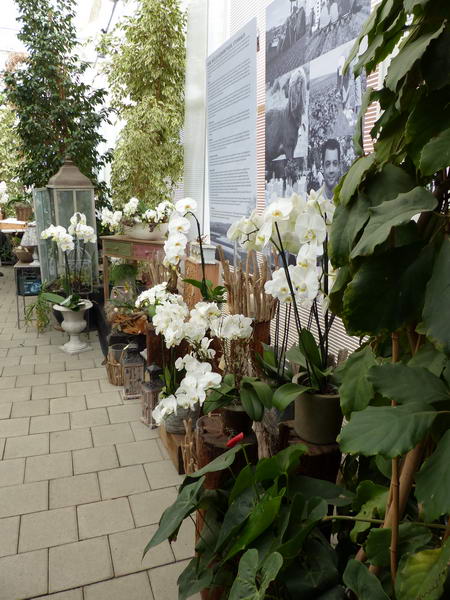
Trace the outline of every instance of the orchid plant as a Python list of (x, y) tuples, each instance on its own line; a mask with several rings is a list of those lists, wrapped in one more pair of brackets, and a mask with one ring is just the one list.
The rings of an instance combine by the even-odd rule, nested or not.
[(140, 223), (149, 225), (149, 230), (153, 230), (157, 226), (168, 222), (175, 208), (172, 202), (168, 201), (161, 202), (154, 208), (148, 207), (148, 205), (138, 199), (133, 197), (129, 201), (122, 205), (114, 204), (109, 207), (105, 205), (98, 216), (103, 226), (114, 232), (121, 232), (125, 226), (132, 226)]
[[(246, 250), (254, 249), (262, 252), (271, 245), (276, 251), (281, 261), (281, 266), (274, 271), (272, 279), (265, 284), (266, 293), (276, 297), (280, 303), (292, 308), (299, 341), (298, 346), (287, 352), (285, 347), (281, 348), (278, 358), (278, 364), (284, 369), (286, 359), (299, 364), (304, 370), (303, 382), (307, 389), (323, 392), (329, 391), (330, 360), (329, 353), (329, 333), (335, 317), (328, 312), (328, 296), (333, 274), (328, 258), (328, 235), (335, 208), (333, 201), (326, 198), (322, 190), (312, 192), (305, 198), (295, 193), (288, 199), (274, 198), (262, 214), (255, 211), (248, 217), (244, 217), (232, 225), (228, 232), (228, 238), (239, 243)], [(314, 320), (317, 330), (319, 342), (317, 345), (312, 334), (303, 324), (300, 315), (300, 306), (310, 309), (310, 322)], [(296, 256), (294, 265), (290, 255)]]
[[(62, 282), (67, 296), (65, 297), (49, 292), (43, 292), (41, 295), (43, 299), (53, 303), (61, 305), (76, 311), (80, 309), (82, 302), (79, 295), (82, 290), (83, 280), (82, 276), (84, 264), (86, 257), (85, 244), (95, 244), (97, 239), (93, 228), (86, 224), (86, 215), (76, 212), (70, 219), (70, 224), (67, 230), (62, 226), (51, 225), (41, 233), (41, 238), (45, 240), (49, 239), (56, 244), (64, 258), (64, 265), (65, 275)], [(69, 261), (69, 253), (73, 253), (73, 261)]]

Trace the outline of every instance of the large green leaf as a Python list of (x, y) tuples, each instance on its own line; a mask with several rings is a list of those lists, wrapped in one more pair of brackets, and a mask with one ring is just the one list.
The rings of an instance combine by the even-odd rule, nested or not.
[[(429, 246), (420, 251), (420, 245), (416, 245), (396, 248), (384, 254), (367, 258), (358, 270), (344, 293), (343, 303), (344, 307), (343, 319), (349, 335), (377, 335), (382, 333), (395, 331), (407, 323), (413, 322), (420, 317), (418, 313), (423, 302), (425, 286), (428, 280), (433, 256), (433, 248)], [(443, 319), (445, 311), (440, 311)]]
[(425, 79), (430, 89), (441, 89), (450, 83), (450, 29), (448, 23), (445, 31), (443, 32), (440, 37), (433, 41), (430, 45), (422, 61), (422, 71)]
[(255, 476), (255, 480), (260, 482), (268, 480), (273, 480), (282, 475), (287, 475), (291, 469), (298, 465), (301, 456), (308, 452), (308, 448), (302, 444), (293, 444), (282, 450), (270, 458), (264, 458), (259, 461), (256, 467)]
[(180, 575), (177, 582), (179, 594), (178, 600), (185, 600), (193, 595), (198, 593), (203, 589), (208, 588), (212, 581), (215, 572), (204, 563), (200, 557), (193, 557), (189, 563)]
[(405, 193), (417, 186), (413, 177), (403, 169), (391, 163), (386, 163), (380, 171), (371, 176), (369, 181), (367, 181), (364, 192), (367, 196), (370, 202), (371, 206), (377, 206), (384, 202), (395, 199), (400, 194)]
[(268, 409), (272, 408), (272, 402), (273, 392), (271, 387), (267, 383), (260, 381), (253, 377), (244, 377), (241, 382), (241, 386), (248, 387), (249, 389), (253, 389), (256, 395), (263, 406)]
[(413, 367), (407, 366), (401, 363), (395, 364), (387, 364), (372, 367), (369, 372), (368, 377), (374, 388), (378, 392), (384, 397), (402, 404), (406, 404), (410, 402), (424, 402), (430, 404), (442, 401), (450, 400), (450, 394), (448, 389), (444, 382), (438, 377), (432, 374), (428, 369), (421, 367)]
[(287, 406), (293, 402), (299, 395), (308, 391), (312, 389), (309, 387), (294, 383), (286, 383), (279, 387), (275, 392), (273, 396), (272, 402), (274, 407), (281, 411), (285, 410)]
[(238, 538), (229, 551), (225, 559), (228, 560), (244, 549), (270, 526), (278, 514), (280, 507), (282, 498), (284, 494), (284, 490), (278, 495), (274, 496), (270, 489), (257, 504), (255, 508), (249, 517), (245, 525)]
[(389, 600), (389, 598), (384, 591), (378, 578), (368, 571), (367, 567), (359, 561), (352, 559), (350, 559), (343, 575), (343, 580), (345, 584), (356, 596), (358, 600)]
[(373, 254), (375, 248), (384, 242), (388, 237), (393, 227), (406, 223), (414, 216), (419, 213), (433, 210), (436, 206), (437, 200), (433, 194), (421, 186), (418, 186), (408, 192), (400, 194), (393, 200), (387, 201), (382, 203), (378, 206), (370, 208), (371, 215), (360, 240), (352, 251), (350, 257), (353, 259), (359, 256), (365, 256)]
[[(390, 564), (390, 549), (392, 530), (388, 528), (371, 529), (367, 539), (365, 548), (369, 562), (375, 566), (382, 567), (388, 567)], [(398, 555), (402, 556), (408, 553), (413, 553), (420, 549), (425, 547), (432, 539), (432, 535), (426, 527), (409, 523), (401, 523), (399, 526), (399, 532)]]
[(321, 497), (325, 499), (327, 503), (336, 506), (346, 506), (352, 503), (354, 499), (354, 495), (351, 491), (327, 481), (305, 476), (298, 475), (290, 484), (289, 494), (299, 492), (307, 498)]
[(347, 416), (352, 412), (362, 410), (369, 404), (374, 395), (372, 385), (368, 379), (368, 373), (370, 368), (377, 364), (371, 345), (367, 345), (363, 348), (355, 352), (340, 366), (335, 371), (335, 375), (340, 384), (339, 388), (339, 392), (341, 407), (343, 414)]
[(253, 487), (249, 487), (238, 496), (234, 500), (229, 507), (225, 515), (218, 539), (215, 547), (215, 551), (218, 551), (225, 542), (232, 537), (234, 537), (239, 529), (247, 519), (253, 510), (257, 502), (257, 498), (255, 490)]
[(447, 360), (447, 356), (441, 352), (438, 351), (431, 343), (427, 341), (411, 359), (408, 363), (408, 366), (413, 367), (425, 367), (432, 373), (438, 377), (441, 375)]
[(436, 346), (440, 350), (450, 355), (450, 322), (447, 309), (450, 305), (450, 241), (447, 237), (443, 242), (435, 262), (431, 278), (428, 283), (426, 290), (424, 307), (423, 312), (423, 321), (426, 328), (426, 335)]
[(368, 200), (364, 195), (360, 193), (354, 202), (350, 205), (339, 204), (336, 209), (331, 228), (329, 248), (330, 259), (335, 267), (342, 266), (348, 262), (349, 256), (355, 240), (357, 236), (370, 216), (369, 209), (370, 204)]
[[(227, 599), (232, 600), (263, 600), (266, 596), (266, 592), (270, 584), (277, 576), (283, 564), (283, 558), (279, 553), (274, 552), (268, 556), (261, 566), (259, 564), (259, 557), (257, 549), (250, 549), (244, 553), (239, 562), (238, 572)], [(261, 576), (257, 577), (259, 571)], [(257, 581), (257, 580), (259, 580), (259, 587)]]
[(425, 550), (416, 554), (410, 555), (401, 560), (398, 571), (395, 589), (397, 600), (409, 600), (413, 599), (428, 600), (443, 600), (443, 592), (445, 580), (447, 576), (447, 566), (450, 559), (450, 539), (449, 537), (441, 548), (430, 550)]
[(339, 202), (345, 205), (349, 202), (355, 192), (360, 184), (363, 177), (372, 166), (375, 160), (375, 154), (371, 154), (360, 158), (355, 161), (345, 176), (342, 182), (342, 186), (339, 195)]
[(217, 457), (202, 468), (195, 472), (189, 475), (186, 479), (187, 481), (190, 478), (197, 478), (201, 477), (206, 474), (212, 472), (220, 471), (228, 468), (234, 461), (237, 453), (242, 450), (245, 446), (241, 444), (237, 444), (237, 445)]
[(435, 31), (425, 33), (410, 43), (407, 37), (405, 45), (401, 48), (399, 53), (391, 61), (385, 80), (385, 85), (393, 91), (396, 91), (399, 82), (408, 72), (412, 68), (416, 61), (422, 57), (431, 41), (437, 38), (441, 34), (445, 27), (445, 22)]
[(254, 482), (253, 465), (247, 464), (239, 473), (236, 478), (233, 486), (230, 493), (228, 501), (229, 505), (243, 492), (248, 488), (252, 486)]
[(261, 421), (263, 417), (264, 413), (264, 407), (259, 398), (256, 392), (253, 387), (242, 384), (240, 390), (240, 399), (243, 407), (245, 411), (248, 415), (253, 421)]
[(147, 545), (144, 550), (144, 556), (148, 550), (166, 540), (171, 538), (178, 530), (184, 519), (190, 514), (196, 510), (198, 502), (199, 494), (203, 484), (204, 478), (201, 478), (197, 481), (184, 487), (179, 493), (175, 503), (165, 510), (160, 520), (158, 529), (153, 536)]
[(415, 494), (418, 501), (423, 504), (426, 518), (428, 520), (433, 521), (443, 515), (450, 513), (450, 430), (447, 430), (439, 442), (434, 452), (423, 464), (416, 476), (416, 485)]
[(424, 175), (431, 175), (440, 170), (447, 167), (450, 163), (450, 127), (439, 134), (439, 135), (431, 139), (423, 148), (420, 161), (420, 169)]
[(404, 454), (421, 441), (430, 429), (437, 415), (436, 411), (430, 406), (422, 402), (413, 402), (395, 407), (374, 407), (370, 406), (363, 411), (353, 413), (350, 421), (343, 429), (338, 439), (343, 452), (354, 454), (358, 453), (368, 456), (379, 454), (392, 458)]
[(359, 511), (356, 516), (356, 522), (349, 536), (353, 542), (357, 542), (358, 534), (368, 530), (371, 526), (370, 522), (363, 521), (358, 521), (358, 519), (382, 518), (384, 517), (388, 494), (388, 488), (376, 484), (371, 481), (362, 481), (359, 485), (357, 491), (357, 497), (355, 500), (355, 506), (359, 506)]

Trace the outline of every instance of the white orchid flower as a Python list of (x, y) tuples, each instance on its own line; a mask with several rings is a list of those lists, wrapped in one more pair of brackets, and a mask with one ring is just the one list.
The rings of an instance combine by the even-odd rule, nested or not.
[(180, 213), (183, 217), (186, 213), (190, 212), (194, 212), (193, 213), (197, 210), (197, 203), (194, 199), (187, 197), (185, 198), (180, 200), (176, 202), (175, 207), (176, 211)]

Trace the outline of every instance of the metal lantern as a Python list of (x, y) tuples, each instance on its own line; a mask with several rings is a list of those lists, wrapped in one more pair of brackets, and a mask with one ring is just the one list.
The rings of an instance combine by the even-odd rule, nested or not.
[[(50, 282), (56, 279), (61, 271), (62, 261), (62, 255), (58, 253), (57, 246), (50, 241), (40, 239), (41, 232), (52, 224), (69, 228), (71, 216), (77, 212), (85, 214), (86, 218), (86, 224), (96, 229), (94, 186), (90, 180), (85, 176), (71, 160), (66, 159), (57, 174), (50, 178), (46, 187), (33, 190), (34, 209), (38, 236), (42, 280)], [(98, 253), (96, 244), (86, 244), (86, 250), (90, 256), (92, 272), (92, 278), (95, 282), (98, 277)]]
[(151, 381), (142, 383), (142, 416), (141, 418), (144, 423), (152, 428), (157, 427), (152, 417), (152, 411), (157, 406), (159, 398), (159, 394), (163, 386), (164, 385), (160, 376), (162, 374), (162, 370), (157, 364), (153, 364), (146, 368)]
[(144, 380), (144, 358), (140, 355), (138, 345), (134, 343), (130, 343), (124, 349), (122, 357), (123, 382), (124, 390), (124, 400), (131, 400), (140, 399), (142, 395), (142, 384)]

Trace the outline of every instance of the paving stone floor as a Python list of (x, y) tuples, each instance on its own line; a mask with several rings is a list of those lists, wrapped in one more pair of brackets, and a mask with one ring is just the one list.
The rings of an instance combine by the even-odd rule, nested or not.
[(63, 600), (177, 600), (176, 579), (193, 552), (194, 533), (192, 523), (185, 523), (176, 542), (171, 545), (167, 542), (150, 551), (142, 561), (143, 549), (155, 530), (162, 512), (176, 498), (176, 487), (182, 479), (176, 472), (155, 430), (151, 430), (139, 421), (140, 407), (138, 402), (124, 402), (117, 388), (108, 383), (96, 334), (90, 334), (92, 351), (70, 356), (57, 347), (66, 341), (65, 334), (53, 330), (38, 336), (33, 327), (17, 327), (13, 271), (12, 267), (0, 267), (5, 276), (0, 278), (0, 600), (19, 600), (33, 598)]

